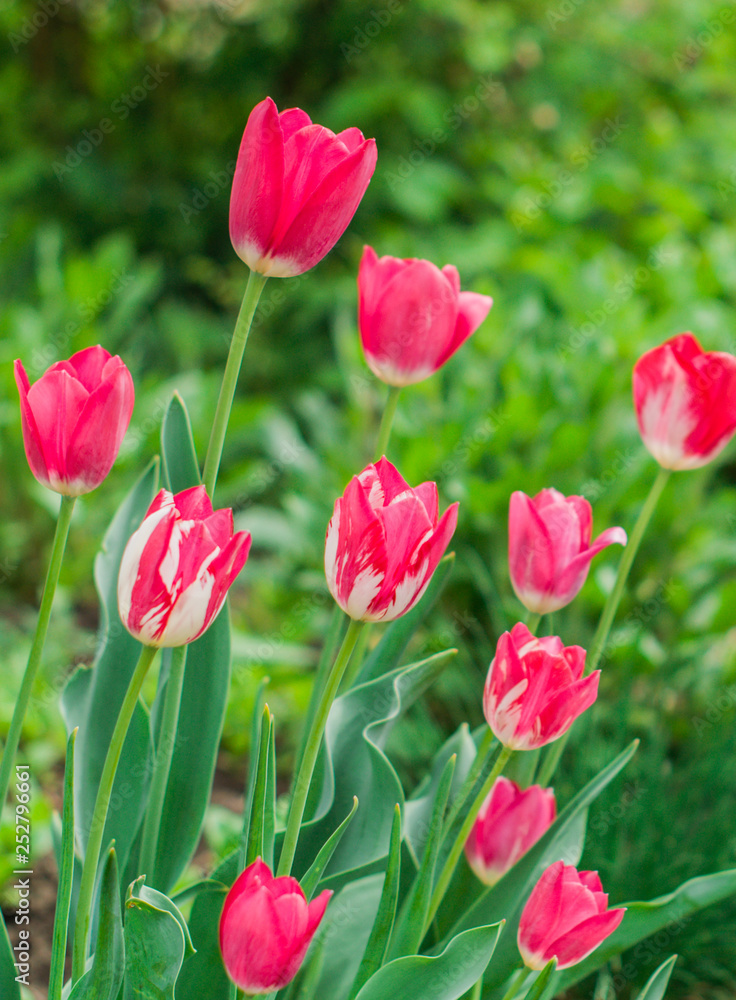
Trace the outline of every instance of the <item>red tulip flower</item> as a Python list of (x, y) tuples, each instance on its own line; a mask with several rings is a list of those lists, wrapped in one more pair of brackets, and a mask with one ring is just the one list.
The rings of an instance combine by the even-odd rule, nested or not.
[(646, 447), (661, 466), (673, 470), (694, 469), (707, 464), (725, 447), (736, 431), (736, 357), (724, 352), (704, 352), (692, 333), (683, 333), (644, 354), (635, 364), (633, 374), (633, 397), (639, 429)]
[(565, 647), (557, 636), (535, 638), (523, 623), (517, 623), (510, 632), (503, 633), (497, 643), (496, 655), (491, 663), (485, 684), (483, 700), (484, 715), (493, 733), (504, 746), (514, 750), (533, 750), (554, 741), (567, 731), (575, 719), (593, 703), (597, 696), (600, 670), (584, 678), (585, 650), (578, 646)]
[(364, 621), (391, 621), (406, 613), (422, 596), (455, 530), (458, 504), (451, 505), (440, 518), (437, 485), (430, 481), (411, 489), (388, 459), (384, 457), (351, 480), (342, 497), (338, 498), (327, 530), (325, 554), (325, 569), (329, 590), (341, 608), (353, 619)]
[(221, 610), (230, 586), (244, 565), (250, 549), (251, 537), (248, 532), (233, 533), (233, 515), (230, 509), (214, 510), (203, 486), (197, 486), (174, 495), (162, 488), (152, 502), (141, 525), (129, 539), (122, 558), (118, 580), (118, 603), (121, 620), (130, 633), (146, 645), (160, 647), (180, 646), (191, 642), (205, 632)]
[(430, 261), (419, 259), (400, 259), (389, 256), (378, 258), (371, 246), (365, 246), (360, 265), (358, 279), (360, 336), (367, 363), (377, 377), (392, 386), (404, 386), (424, 380), (440, 368), (476, 330), (488, 314), (493, 300), (488, 296), (470, 292), (461, 292), (459, 274), (455, 267), (448, 265), (441, 270)]
[(42, 485), (67, 496), (78, 496), (94, 490), (105, 479), (113, 464), (130, 421), (134, 403), (134, 388), (130, 373), (120, 357), (111, 355), (99, 345), (76, 352), (69, 360), (55, 363), (31, 386), (21, 360), (15, 360), (15, 377), (20, 396), (22, 428), (26, 454), (32, 473)]
[(253, 270), (266, 276), (287, 277), (301, 274), (316, 265), (334, 246), (349, 224), (366, 190), (376, 164), (376, 145), (374, 139), (365, 139), (359, 129), (353, 127), (336, 134), (324, 127), (313, 123), (304, 111), (294, 107), (280, 113), (269, 96), (257, 105), (250, 114), (241, 143), (232, 188), (230, 206), (230, 235), (236, 253)]
[(609, 897), (603, 891), (597, 872), (587, 871), (578, 872), (575, 868), (558, 861), (545, 870), (530, 896), (521, 914), (518, 932), (518, 947), (524, 962), (531, 970), (542, 970), (551, 959), (556, 958), (558, 971), (574, 966), (591, 954), (621, 924), (626, 908), (607, 909)]
[(552, 789), (534, 785), (523, 790), (514, 782), (500, 775), (482, 805), (465, 845), (465, 856), (472, 870), (485, 885), (492, 886), (533, 846), (552, 824), (556, 815), (555, 795)]
[(219, 932), (220, 947), (226, 971), (233, 982), (250, 997), (280, 989), (291, 981), (299, 970), (310, 942), (323, 917), (333, 891), (326, 890), (308, 904), (297, 879), (289, 876), (274, 877), (268, 866), (258, 857), (237, 879), (228, 893), (220, 919)]
[(544, 489), (532, 499), (520, 490), (511, 495), (509, 514), (509, 560), (511, 580), (516, 596), (533, 613), (544, 614), (558, 610), (572, 601), (586, 580), (592, 558), (610, 544), (627, 545), (627, 534), (621, 527), (608, 528), (592, 542), (592, 511), (590, 503), (582, 496), (566, 497), (555, 489)]

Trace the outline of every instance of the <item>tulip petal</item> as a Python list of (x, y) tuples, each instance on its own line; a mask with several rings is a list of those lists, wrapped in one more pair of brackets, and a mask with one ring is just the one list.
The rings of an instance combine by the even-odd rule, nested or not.
[(600, 671), (598, 669), (588, 676), (576, 682), (552, 698), (539, 714), (541, 730), (545, 737), (543, 742), (537, 745), (542, 746), (553, 741), (563, 734), (571, 726), (575, 719), (590, 707), (595, 701), (597, 697)]
[(439, 363), (444, 364), (470, 337), (478, 328), (488, 315), (494, 300), (488, 296), (471, 292), (458, 292), (458, 309), (456, 322), (452, 337), (448, 343)]
[(563, 970), (579, 963), (589, 955), (609, 936), (617, 929), (623, 918), (626, 908), (616, 908), (596, 915), (575, 926), (568, 934), (555, 941), (547, 947), (546, 954), (550, 957), (556, 956), (558, 960), (557, 971)]
[(554, 575), (554, 555), (552, 542), (544, 521), (538, 512), (532, 499), (519, 490), (511, 494), (509, 509), (509, 563), (512, 586), (518, 598), (528, 609), (538, 613), (546, 613), (548, 599), (553, 587)]
[(34, 477), (44, 485), (49, 485), (49, 474), (43, 450), (42, 439), (31, 407), (28, 401), (28, 394), (30, 387), (28, 377), (20, 360), (15, 360), (14, 365), (14, 371), (16, 383), (19, 391), (22, 429), (25, 450), (28, 462)]
[(73, 441), (74, 433), (89, 395), (80, 382), (65, 371), (48, 372), (29, 388), (27, 400), (33, 412), (48, 473), (49, 484), (60, 492), (67, 492), (67, 484), (76, 493), (77, 483), (70, 479), (67, 467), (67, 456)]
[(176, 509), (183, 520), (203, 520), (209, 518), (213, 513), (213, 508), (204, 486), (198, 485), (182, 491), (176, 495), (175, 500)]
[(69, 484), (77, 484), (75, 488), (81, 493), (86, 493), (97, 487), (109, 473), (128, 427), (134, 406), (134, 388), (132, 378), (126, 366), (122, 362), (112, 367), (110, 374), (90, 394), (87, 398), (72, 433), (73, 439), (68, 449), (66, 473)]
[(268, 97), (254, 108), (249, 117), (241, 142), (231, 192), (229, 223), (231, 240), (237, 253), (250, 267), (255, 268), (268, 249), (273, 231), (277, 223), (282, 206), (284, 167), (284, 141), (276, 104)]
[[(76, 378), (80, 381), (86, 390), (91, 393), (100, 383), (103, 379), (111, 375), (113, 370), (122, 364), (118, 356), (114, 358), (101, 345), (95, 345), (82, 350), (73, 355), (68, 362), (72, 369)], [(115, 362), (112, 366), (109, 362)]]
[(268, 273), (274, 276), (293, 276), (304, 272), (320, 261), (334, 246), (349, 224), (367, 188), (376, 164), (376, 140), (368, 139), (331, 170), (300, 208), (290, 225), (270, 254), (273, 261)]
[(520, 950), (538, 956), (542, 956), (551, 931), (555, 927), (561, 913), (563, 884), (564, 862), (558, 861), (549, 866), (542, 874), (525, 905), (520, 918), (518, 932), (518, 942)]

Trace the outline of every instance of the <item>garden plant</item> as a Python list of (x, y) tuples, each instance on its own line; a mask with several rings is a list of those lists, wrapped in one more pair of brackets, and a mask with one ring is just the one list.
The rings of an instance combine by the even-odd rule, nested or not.
[[(59, 873), (48, 991), (49, 1000), (270, 997), (285, 1000), (357, 1000), (552, 997), (597, 971), (604, 996), (626, 950), (664, 931), (665, 945), (696, 912), (736, 893), (736, 869), (701, 874), (654, 898), (627, 901), (580, 864), (590, 809), (637, 754), (637, 741), (611, 747), (610, 759), (570, 795), (555, 787), (576, 725), (600, 698), (617, 615), (636, 556), (663, 492), (719, 456), (736, 433), (736, 358), (680, 330), (640, 355), (633, 368), (633, 409), (652, 482), (633, 523), (593, 532), (594, 503), (548, 484), (532, 496), (518, 488), (508, 496), (508, 575), (518, 601), (516, 622), (489, 638), (495, 650), (476, 696), (483, 724), (463, 723), (423, 760), (411, 783), (391, 763), (391, 736), (406, 714), (442, 677), (459, 650), (445, 647), (414, 659), (406, 654), (453, 572), (452, 538), (463, 516), (463, 500), (445, 504), (431, 479), (412, 486), (392, 459), (392, 428), (398, 411), (418, 383), (433, 379), (493, 314), (491, 296), (467, 290), (453, 264), (391, 256), (392, 246), (364, 247), (357, 273), (357, 324), (366, 364), (388, 388), (369, 463), (353, 470), (324, 527), (324, 574), (335, 607), (325, 628), (298, 745), (288, 768), (281, 759), (267, 682), (257, 693), (238, 841), (203, 878), (191, 873), (208, 809), (230, 686), (232, 637), (227, 597), (237, 577), (253, 572), (248, 556), (259, 531), (216, 503), (230, 417), (250, 330), (266, 286), (315, 269), (346, 231), (371, 181), (381, 149), (356, 126), (334, 133), (297, 108), (280, 111), (268, 96), (253, 108), (243, 134), (230, 194), (230, 238), (249, 273), (216, 404), (204, 428), (193, 428), (184, 390), (171, 392), (161, 419), (160, 454), (139, 471), (101, 541), (95, 567), (100, 623), (94, 662), (69, 676), (59, 702), (68, 733), (62, 807), (54, 843)], [(105, 488), (132, 417), (135, 386), (124, 360), (97, 344), (54, 363), (32, 383), (20, 358), (15, 367), (25, 454), (37, 483), (60, 496), (57, 525), (34, 636), (2, 755), (0, 801), (15, 812), (14, 874), (22, 890), (30, 863), (30, 773), (18, 746), (46, 641), (77, 498)], [(598, 627), (585, 647), (565, 614), (596, 563), (611, 563)], [(0, 990), (3, 1000), (19, 1000), (28, 981), (31, 942), (22, 905), (16, 913), (20, 940), (0, 939)], [(676, 955), (667, 947), (638, 995), (646, 1000), (663, 997)], [(194, 437), (210, 442), (198, 456)]]

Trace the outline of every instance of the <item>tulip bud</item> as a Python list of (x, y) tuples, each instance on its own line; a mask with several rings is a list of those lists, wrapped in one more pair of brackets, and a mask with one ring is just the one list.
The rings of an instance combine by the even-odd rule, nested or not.
[(348, 226), (366, 190), (376, 164), (376, 145), (374, 139), (365, 139), (357, 128), (349, 128), (337, 134), (312, 122), (304, 111), (294, 107), (280, 113), (269, 96), (253, 109), (246, 125), (237, 160), (230, 201), (230, 236), (236, 253), (253, 270), (266, 276), (287, 277), (301, 274), (317, 264), (333, 247)]
[(679, 335), (644, 354), (635, 364), (633, 374), (633, 397), (639, 429), (645, 446), (663, 468), (675, 470), (694, 469), (707, 464), (725, 447), (736, 431), (736, 357), (724, 352), (704, 352), (695, 337), (690, 332)]
[(248, 532), (233, 533), (233, 515), (230, 509), (213, 510), (204, 486), (197, 486), (174, 495), (162, 489), (152, 502), (141, 525), (128, 541), (122, 557), (118, 581), (118, 601), (121, 620), (130, 633), (146, 645), (168, 647), (184, 645), (199, 637), (212, 623), (222, 608), (230, 586), (244, 565), (250, 549), (251, 537)]
[(556, 958), (558, 972), (574, 966), (591, 954), (621, 923), (626, 908), (607, 909), (609, 897), (603, 891), (597, 872), (577, 870), (559, 860), (545, 870), (531, 894), (521, 914), (518, 932), (518, 947), (524, 962), (531, 970), (542, 970), (551, 959)]
[(360, 336), (367, 363), (377, 377), (394, 386), (404, 386), (424, 380), (440, 368), (476, 330), (489, 313), (493, 300), (488, 296), (470, 292), (461, 292), (459, 275), (455, 267), (448, 265), (441, 270), (429, 261), (418, 259), (399, 259), (389, 256), (378, 258), (371, 246), (365, 246), (361, 261), (358, 278)]
[(220, 949), (228, 976), (249, 997), (280, 989), (291, 981), (299, 970), (310, 942), (323, 917), (333, 891), (326, 890), (308, 904), (298, 881), (289, 875), (274, 878), (268, 866), (258, 857), (237, 879), (227, 895), (220, 920), (219, 931)]
[(15, 376), (20, 396), (23, 435), (26, 454), (32, 473), (41, 484), (63, 495), (80, 496), (98, 487), (110, 471), (130, 421), (134, 403), (133, 381), (127, 368), (118, 356), (112, 356), (99, 345), (76, 352), (69, 360), (55, 363), (31, 386), (21, 360), (15, 360)]
[(353, 619), (364, 621), (391, 621), (406, 613), (422, 596), (455, 530), (458, 504), (451, 505), (440, 518), (437, 485), (430, 481), (411, 489), (394, 466), (384, 457), (351, 480), (342, 497), (338, 498), (327, 530), (325, 552), (325, 571), (330, 592), (341, 608)]
[(473, 871), (484, 884), (492, 886), (533, 846), (552, 824), (556, 814), (556, 804), (553, 790), (534, 785), (524, 790), (501, 775), (495, 782), (480, 810), (465, 845), (466, 858)]
[(523, 623), (517, 623), (512, 630), (501, 635), (486, 680), (483, 699), (484, 714), (493, 733), (504, 746), (514, 750), (529, 750), (541, 747), (559, 738), (596, 699), (600, 670), (584, 678), (585, 650), (578, 646), (564, 647), (558, 636), (535, 638)]
[(554, 489), (544, 489), (533, 498), (520, 491), (512, 493), (509, 511), (509, 561), (511, 580), (516, 595), (529, 611), (540, 614), (554, 612), (572, 601), (586, 580), (592, 558), (610, 544), (627, 545), (626, 531), (619, 527), (608, 528), (592, 542), (592, 511), (590, 503), (582, 496), (566, 497)]

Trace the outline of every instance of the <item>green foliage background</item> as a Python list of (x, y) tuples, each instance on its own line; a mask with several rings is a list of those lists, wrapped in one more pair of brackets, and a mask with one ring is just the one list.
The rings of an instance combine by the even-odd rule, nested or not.
[[(242, 781), (255, 686), (267, 673), (283, 759), (289, 762), (329, 610), (321, 568), (323, 532), (335, 497), (370, 456), (385, 393), (361, 359), (355, 321), (355, 276), (362, 247), (457, 265), (465, 287), (493, 295), (496, 305), (482, 328), (438, 376), (402, 394), (390, 455), (410, 482), (437, 479), (445, 502), (461, 500), (458, 564), (441, 613), (418, 641), (423, 652), (459, 644), (458, 661), (397, 733), (391, 750), (411, 786), (428, 754), (460, 721), (481, 722), (480, 691), (497, 636), (520, 616), (506, 571), (506, 513), (510, 491), (552, 487), (590, 497), (597, 531), (616, 523), (630, 529), (656, 468), (640, 445), (630, 402), (630, 368), (641, 352), (688, 328), (710, 349), (735, 350), (736, 200), (735, 12), (730, 4), (667, 0), (376, 1), (242, 0), (146, 2), (19, 0), (0, 9), (0, 361), (0, 603), (2, 652), (0, 727), (7, 726), (25, 658), (53, 527), (54, 499), (32, 480), (23, 453), (11, 360), (21, 356), (33, 380), (53, 361), (98, 341), (124, 358), (135, 378), (138, 399), (130, 431), (109, 481), (78, 505), (44, 670), (23, 739), (36, 776), (53, 797), (64, 740), (55, 695), (74, 663), (91, 661), (94, 644), (93, 554), (115, 506), (156, 447), (161, 416), (174, 386), (186, 397), (202, 453), (245, 276), (227, 234), (229, 182), (247, 114), (268, 93), (281, 108), (297, 105), (336, 131), (355, 124), (379, 143), (378, 170), (349, 230), (329, 257), (303, 278), (270, 281), (247, 353), (217, 497), (254, 536), (254, 552), (232, 595), (236, 628), (233, 694), (221, 765)], [(672, 477), (640, 553), (607, 657), (599, 703), (577, 727), (557, 789), (563, 801), (635, 734), (643, 739), (635, 764), (592, 814), (585, 863), (599, 869), (613, 902), (661, 894), (687, 877), (736, 864), (734, 710), (736, 694), (734, 447), (708, 469)], [(683, 996), (734, 996), (733, 905), (696, 919), (675, 939), (638, 954), (622, 988), (644, 981), (667, 952), (681, 951), (670, 988)], [(564, 641), (586, 645), (612, 579), (618, 550), (606, 551), (577, 601), (555, 618)], [(48, 806), (38, 793), (37, 849), (48, 847)]]

